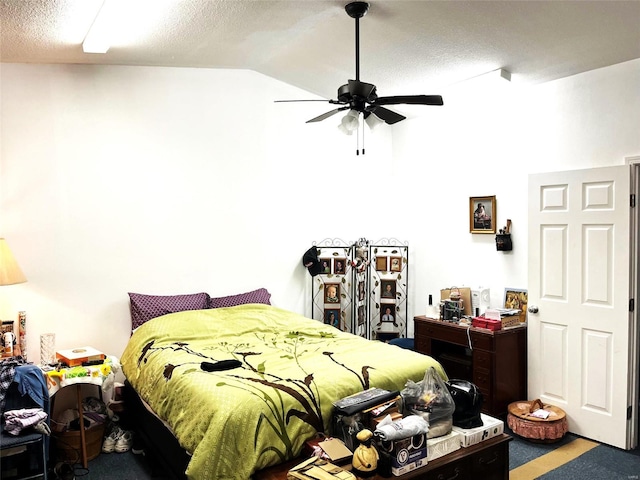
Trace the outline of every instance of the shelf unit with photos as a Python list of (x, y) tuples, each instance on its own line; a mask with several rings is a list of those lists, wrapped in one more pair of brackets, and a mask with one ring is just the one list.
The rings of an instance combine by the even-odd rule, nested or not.
[(346, 242), (337, 238), (329, 238), (313, 244), (318, 248), (318, 258), (322, 267), (321, 273), (312, 277), (312, 318), (334, 326), (340, 329), (366, 338), (387, 341), (394, 338), (404, 338), (407, 334), (408, 306), (407, 300), (408, 284), (408, 244), (394, 239), (383, 239), (373, 243), (363, 238), (355, 242)]

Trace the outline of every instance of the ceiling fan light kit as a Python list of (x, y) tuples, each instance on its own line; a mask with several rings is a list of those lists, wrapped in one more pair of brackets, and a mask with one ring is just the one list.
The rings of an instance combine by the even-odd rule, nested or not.
[(359, 127), (359, 117), (361, 113), (370, 129), (381, 123), (392, 125), (405, 119), (406, 117), (382, 106), (404, 104), (442, 106), (444, 101), (440, 95), (411, 95), (378, 97), (375, 85), (360, 81), (359, 20), (366, 15), (369, 9), (369, 2), (351, 2), (344, 7), (348, 16), (355, 19), (355, 80), (350, 80), (345, 84), (339, 87), (337, 93), (337, 99), (325, 100), (331, 104), (340, 106), (314, 118), (310, 119), (305, 123), (312, 123), (322, 121), (341, 111), (349, 110), (343, 118), (338, 128), (344, 133), (350, 135)]

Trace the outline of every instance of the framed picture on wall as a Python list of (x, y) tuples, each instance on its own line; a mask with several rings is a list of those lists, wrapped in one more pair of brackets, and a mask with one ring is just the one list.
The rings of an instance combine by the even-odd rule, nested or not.
[(346, 259), (344, 258), (336, 258), (334, 259), (333, 272), (335, 274), (345, 274), (346, 268)]
[(470, 197), (469, 206), (469, 211), (470, 233), (479, 233), (496, 234), (496, 196), (487, 196), (485, 197)]

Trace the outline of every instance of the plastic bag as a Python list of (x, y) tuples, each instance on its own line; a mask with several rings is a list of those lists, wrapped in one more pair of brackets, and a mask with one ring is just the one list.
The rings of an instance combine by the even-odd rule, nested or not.
[(455, 407), (455, 403), (443, 379), (439, 376), (434, 367), (430, 367), (425, 373), (424, 379), (418, 384), (411, 382), (406, 384), (404, 389), (401, 393), (408, 414), (412, 414), (420, 416), (429, 422), (429, 427), (428, 438), (433, 438), (445, 435), (451, 432), (453, 424), (452, 418)]

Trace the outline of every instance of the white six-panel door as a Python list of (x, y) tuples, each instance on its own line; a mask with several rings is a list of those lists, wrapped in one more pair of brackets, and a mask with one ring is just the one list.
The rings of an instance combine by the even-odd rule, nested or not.
[[(530, 399), (540, 398), (543, 402), (558, 406), (566, 411), (570, 432), (621, 448), (627, 448), (628, 367), (630, 358), (629, 347), (630, 324), (629, 303), (630, 267), (630, 170), (628, 166), (622, 166), (529, 175), (529, 254), (528, 277), (530, 312), (528, 316), (528, 391)], [(538, 313), (531, 313), (532, 307), (538, 307)]]

